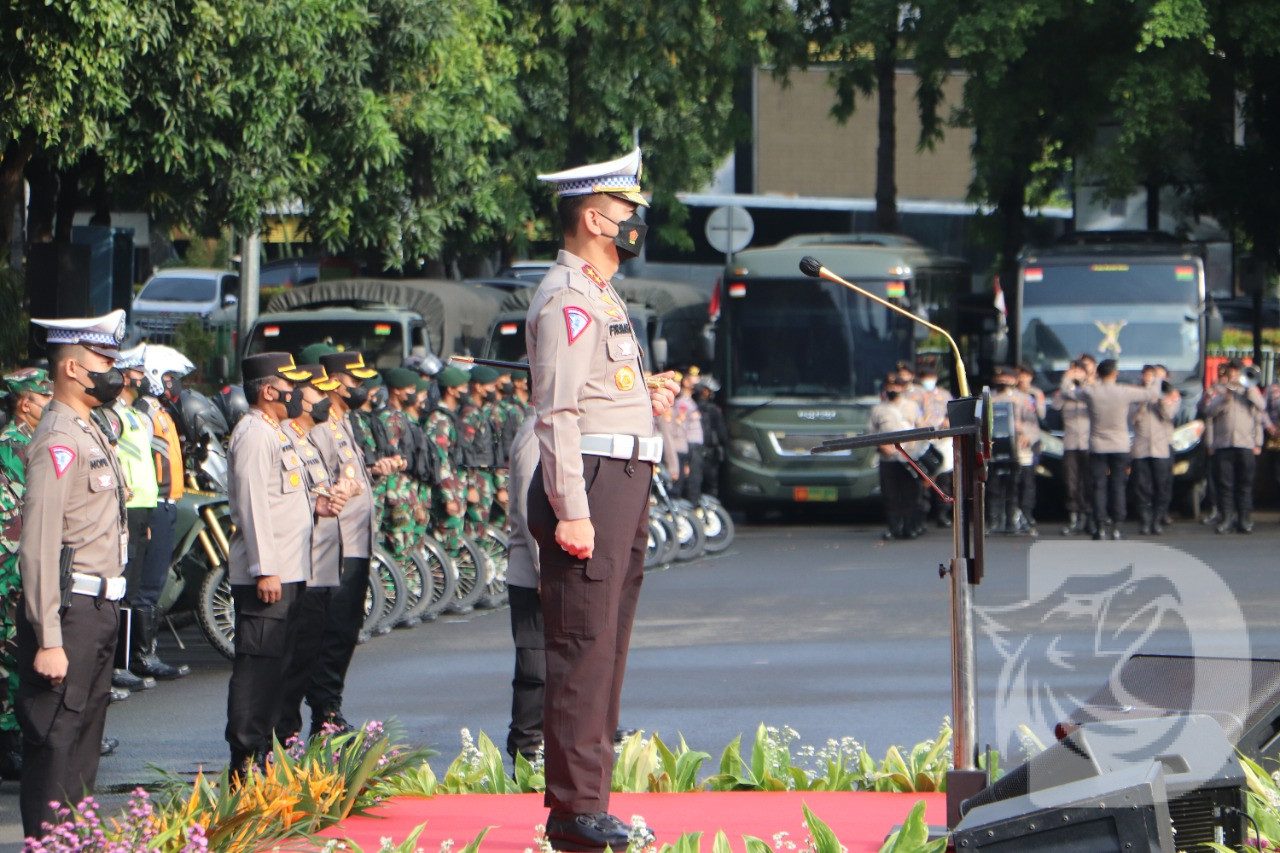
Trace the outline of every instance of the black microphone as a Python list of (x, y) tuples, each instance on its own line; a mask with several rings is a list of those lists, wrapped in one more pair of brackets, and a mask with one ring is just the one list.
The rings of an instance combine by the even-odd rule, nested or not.
[(814, 277), (819, 277), (822, 265), (816, 258), (807, 255), (799, 261), (799, 268), (801, 272), (807, 276)]

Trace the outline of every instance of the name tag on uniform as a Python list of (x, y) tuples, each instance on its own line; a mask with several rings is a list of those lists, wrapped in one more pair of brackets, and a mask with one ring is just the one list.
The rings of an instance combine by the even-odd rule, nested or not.
[(122, 567), (128, 563), (128, 548), (129, 536), (127, 530), (122, 530), (120, 534), (120, 563)]

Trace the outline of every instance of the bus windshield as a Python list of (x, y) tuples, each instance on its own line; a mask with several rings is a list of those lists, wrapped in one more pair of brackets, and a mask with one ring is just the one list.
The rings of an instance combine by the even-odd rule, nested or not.
[[(730, 397), (850, 397), (874, 395), (879, 381), (897, 361), (911, 359), (913, 344), (911, 321), (835, 284), (802, 279), (752, 280), (730, 283), (721, 324), (728, 356), (727, 391)], [(859, 280), (859, 284), (878, 294), (907, 302), (907, 283)]]
[(1170, 260), (1113, 262), (1105, 259), (1070, 263), (1031, 264), (1024, 268), (1022, 349), (1024, 360), (1049, 381), (1057, 382), (1071, 360), (1082, 353), (1116, 360), (1123, 374), (1137, 373), (1144, 364), (1164, 363), (1175, 382), (1196, 375), (1200, 359), (1200, 277), (1197, 265)]

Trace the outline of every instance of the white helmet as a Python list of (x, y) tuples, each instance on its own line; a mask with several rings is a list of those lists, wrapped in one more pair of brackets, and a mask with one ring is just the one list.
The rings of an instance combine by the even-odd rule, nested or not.
[(163, 376), (168, 373), (173, 373), (180, 377), (185, 376), (194, 371), (195, 366), (185, 355), (170, 346), (147, 344), (144, 356), (144, 370), (151, 395), (159, 397), (165, 392)]

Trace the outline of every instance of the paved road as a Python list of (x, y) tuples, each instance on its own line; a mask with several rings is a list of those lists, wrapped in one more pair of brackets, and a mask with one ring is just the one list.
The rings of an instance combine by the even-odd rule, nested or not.
[[(910, 744), (933, 735), (950, 711), (948, 584), (938, 578), (937, 565), (949, 555), (950, 535), (938, 532), (912, 542), (880, 542), (878, 528), (829, 524), (744, 527), (734, 547), (724, 555), (649, 573), (640, 607), (624, 702), (624, 724), (672, 736), (682, 732), (692, 746), (715, 754), (738, 732), (749, 738), (759, 722), (795, 727), (803, 744), (854, 735), (880, 756), (891, 743)], [(350, 720), (397, 718), (412, 741), (434, 746), (444, 762), (457, 754), (460, 727), (484, 731), (504, 742), (512, 659), (506, 610), (452, 618), (371, 642), (357, 650), (345, 709)], [(118, 792), (155, 778), (151, 764), (179, 773), (221, 768), (226, 756), (222, 734), (228, 666), (191, 630), (184, 653), (167, 637), (165, 657), (192, 663), (194, 674), (178, 684), (161, 686), (111, 708), (107, 731), (122, 741), (120, 754), (103, 760), (99, 786)], [(1265, 518), (1257, 535), (1223, 537), (1185, 521), (1159, 542), (1212, 565), (1230, 590), (1230, 599), (1216, 603), (1197, 593), (1184, 605), (1202, 639), (1227, 640), (1238, 625), (1230, 610), (1238, 601), (1255, 655), (1280, 657), (1280, 592), (1274, 582), (1280, 525)], [(1054, 665), (1047, 681), (1058, 691), (1085, 697), (1104, 682), (1116, 657), (1095, 657), (1099, 600), (1116, 612), (1145, 613), (1142, 586), (1106, 580), (1105, 589), (1075, 590), (1058, 602), (1001, 614), (1006, 648), (1046, 648), (1030, 654)], [(989, 545), (987, 578), (976, 593), (977, 604), (991, 608), (1011, 606), (1027, 597), (1030, 539), (993, 539)], [(979, 633), (980, 743), (998, 742), (993, 711), (1003, 658), (992, 639)], [(1076, 561), (1085, 573), (1110, 562), (1150, 571), (1172, 564), (1176, 554), (1120, 551), (1131, 543), (1084, 543)], [(0, 785), (0, 845), (11, 849), (19, 834), (14, 783)], [(1189, 648), (1182, 619), (1169, 619), (1145, 642), (1148, 649), (1177, 653)], [(1039, 622), (1048, 609), (1060, 615), (1051, 626)], [(1108, 641), (1132, 639), (1111, 633)]]

